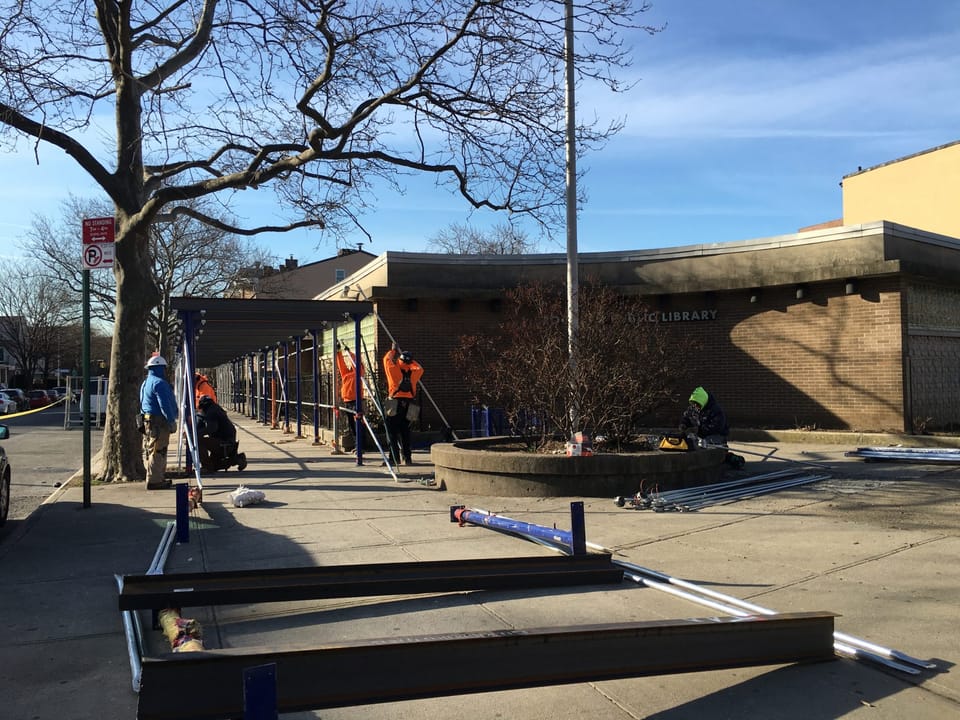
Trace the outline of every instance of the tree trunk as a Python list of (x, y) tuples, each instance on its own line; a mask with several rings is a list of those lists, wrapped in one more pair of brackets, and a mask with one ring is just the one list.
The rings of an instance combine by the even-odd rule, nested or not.
[(155, 281), (149, 271), (152, 266), (149, 256), (149, 230), (141, 226), (132, 227), (118, 210), (119, 226), (114, 269), (117, 286), (115, 320), (111, 354), (108, 397), (102, 448), (102, 471), (101, 480), (109, 482), (144, 480), (145, 476), (141, 436), (136, 427), (135, 417), (139, 412), (139, 389), (145, 376), (144, 364), (149, 353), (146, 347), (146, 330), (150, 314), (158, 299)]

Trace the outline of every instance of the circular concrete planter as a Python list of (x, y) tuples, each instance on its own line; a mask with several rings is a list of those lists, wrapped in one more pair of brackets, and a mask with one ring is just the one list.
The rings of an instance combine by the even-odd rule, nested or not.
[(457, 493), (502, 496), (561, 496), (612, 497), (656, 490), (666, 490), (696, 486), (716, 482), (722, 474), (725, 450), (713, 448), (686, 452), (651, 451), (627, 454), (600, 454), (582, 457), (537, 454), (529, 452), (496, 450), (497, 446), (515, 443), (517, 438), (505, 437), (471, 439), (431, 445), (431, 455), (438, 487)]

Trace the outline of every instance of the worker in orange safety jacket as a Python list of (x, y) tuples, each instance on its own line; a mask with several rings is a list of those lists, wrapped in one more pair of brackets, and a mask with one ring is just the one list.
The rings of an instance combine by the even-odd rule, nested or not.
[(200, 398), (205, 395), (211, 398), (214, 403), (217, 403), (217, 398), (215, 390), (208, 377), (198, 372), (195, 372), (195, 403), (198, 410), (200, 405)]
[(424, 372), (423, 367), (415, 361), (409, 351), (399, 352), (395, 341), (383, 358), (383, 364), (388, 386), (388, 398), (385, 409), (385, 423), (390, 436), (391, 450), (395, 461), (399, 463), (401, 456), (406, 465), (413, 465), (410, 435), (410, 423), (419, 417), (419, 406), (416, 402), (417, 396), (417, 385)]
[[(341, 400), (344, 405), (355, 404), (357, 393), (356, 382), (357, 378), (356, 369), (358, 367), (354, 353), (349, 351), (349, 362), (344, 356), (339, 340), (335, 346), (335, 356), (338, 374), (341, 380), (340, 389)], [(356, 437), (356, 416), (351, 416), (350, 421), (346, 423), (352, 436)], [(361, 378), (364, 370), (360, 366)], [(363, 391), (361, 387), (361, 400), (363, 397)]]
[[(345, 358), (339, 342), (337, 342), (335, 348), (336, 352), (335, 355), (338, 374), (341, 379), (340, 394), (342, 402), (347, 403), (353, 403), (356, 399), (356, 371), (357, 365), (356, 358), (353, 352), (348, 351), (350, 360), (348, 362)], [(363, 372), (361, 367), (360, 372), (362, 378)], [(363, 392), (361, 387), (361, 399), (363, 396)]]

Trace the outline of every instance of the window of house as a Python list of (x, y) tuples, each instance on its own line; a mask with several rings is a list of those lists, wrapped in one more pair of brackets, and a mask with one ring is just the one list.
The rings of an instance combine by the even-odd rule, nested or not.
[(346, 276), (346, 271), (343, 269), (335, 269), (335, 282), (339, 282), (344, 280)]

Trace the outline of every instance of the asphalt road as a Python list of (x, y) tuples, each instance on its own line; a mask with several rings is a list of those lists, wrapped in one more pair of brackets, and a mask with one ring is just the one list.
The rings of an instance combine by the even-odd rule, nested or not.
[[(74, 403), (68, 423), (64, 406), (59, 404), (39, 410), (0, 417), (0, 422), (9, 428), (10, 438), (3, 442), (12, 470), (11, 502), (5, 534), (20, 521), (27, 517), (53, 492), (83, 467), (83, 428), (78, 406)], [(103, 431), (92, 423), (90, 435), (91, 456), (100, 450)]]

